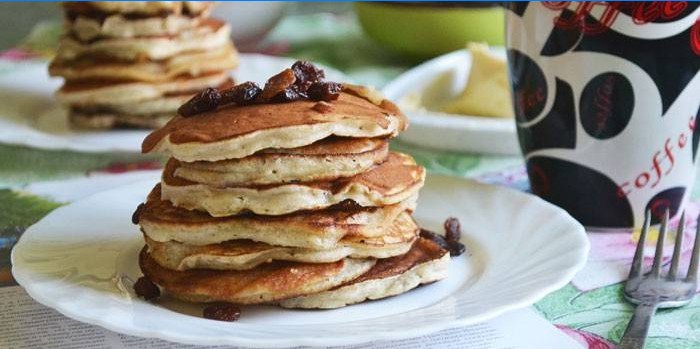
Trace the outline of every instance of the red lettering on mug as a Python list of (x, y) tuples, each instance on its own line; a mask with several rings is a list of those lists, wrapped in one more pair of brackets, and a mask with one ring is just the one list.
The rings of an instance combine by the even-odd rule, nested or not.
[(678, 146), (680, 149), (684, 148), (687, 142), (687, 137), (685, 133), (681, 133), (678, 140)]
[(695, 54), (700, 56), (700, 18), (698, 18), (692, 28), (690, 34), (690, 45), (692, 49)]
[(650, 170), (644, 170), (636, 176), (633, 182), (634, 187), (630, 186), (630, 181), (626, 181), (618, 186), (617, 196), (629, 196), (634, 189), (641, 189), (650, 184), (650, 188), (656, 187), (664, 177), (669, 175), (672, 171), (676, 163), (677, 152), (685, 148), (689, 140), (689, 134), (692, 134), (695, 128), (696, 121), (696, 117), (690, 117), (688, 124), (688, 129), (689, 133), (685, 130), (681, 130), (676, 137), (671, 137), (667, 138), (662, 149), (655, 152), (651, 160), (652, 165)]
[[(688, 6), (687, 1), (663, 1), (633, 2), (619, 1), (615, 2), (595, 1), (577, 3), (577, 7), (573, 11), (573, 15), (566, 17), (561, 16), (554, 17), (554, 26), (567, 30), (577, 29), (586, 34), (598, 34), (608, 30), (613, 25), (622, 9), (629, 9), (634, 24), (641, 25), (661, 19), (670, 20), (680, 16)], [(570, 6), (572, 2), (564, 1), (556, 2), (551, 1), (542, 3), (545, 7), (553, 11), (562, 11)], [(600, 16), (594, 24), (586, 20), (587, 16), (592, 16), (595, 7), (604, 7)], [(694, 50), (697, 49), (696, 53), (700, 51), (700, 44), (693, 46)], [(696, 41), (691, 41), (692, 45)]]
[(635, 185), (637, 188), (641, 188), (645, 186), (648, 182), (650, 178), (650, 175), (646, 172), (642, 172), (635, 180)]

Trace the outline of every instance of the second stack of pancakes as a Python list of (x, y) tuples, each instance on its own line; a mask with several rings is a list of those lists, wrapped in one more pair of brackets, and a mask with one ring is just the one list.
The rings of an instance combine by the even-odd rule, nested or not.
[(164, 127), (154, 132), (144, 141), (143, 152), (162, 152), (170, 156), (161, 180), (135, 214), (135, 222), (140, 223), (147, 245), (140, 255), (140, 265), (146, 277), (177, 298), (198, 302), (229, 302), (239, 304), (275, 303), (286, 307), (331, 308), (402, 293), (419, 285), (446, 277), (449, 255), (433, 242), (419, 237), (419, 228), (411, 215), (424, 180), (425, 170), (408, 155), (388, 151), (388, 141), (407, 127), (407, 120), (394, 104), (361, 87), (325, 82), (322, 71), (305, 62), (297, 62), (294, 66), (270, 79), (263, 89), (235, 87), (227, 92), (207, 91), (180, 109), (189, 115), (179, 115)]
[(203, 88), (230, 84), (230, 71), (238, 65), (238, 57), (230, 38), (230, 26), (224, 22), (208, 17), (214, 3), (208, 2), (68, 2), (63, 4), (65, 15), (64, 31), (55, 57), (49, 67), (50, 75), (64, 77), (65, 83), (55, 96), (66, 107), (71, 124), (81, 128), (104, 129), (123, 127), (157, 128), (163, 125), (176, 114), (176, 109)]

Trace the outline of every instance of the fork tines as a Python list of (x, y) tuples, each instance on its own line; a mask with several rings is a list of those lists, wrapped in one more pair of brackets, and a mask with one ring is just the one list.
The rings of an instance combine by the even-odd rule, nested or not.
[[(630, 271), (629, 278), (640, 277), (643, 273), (644, 248), (650, 224), (651, 214), (648, 209), (645, 213), (644, 221)], [(650, 275), (654, 277), (660, 277), (662, 266), (664, 243), (668, 228), (669, 212), (668, 208), (665, 212), (660, 225), (658, 238), (653, 263), (651, 268)], [(685, 211), (681, 216), (675, 238), (674, 248), (670, 267), (666, 278), (670, 280), (676, 280), (678, 277), (678, 272), (679, 264), (682, 252), (682, 244), (684, 232), (685, 218)], [(692, 255), (688, 271), (685, 279), (689, 281), (695, 281), (697, 277), (698, 265), (700, 262), (700, 215), (698, 219)]]

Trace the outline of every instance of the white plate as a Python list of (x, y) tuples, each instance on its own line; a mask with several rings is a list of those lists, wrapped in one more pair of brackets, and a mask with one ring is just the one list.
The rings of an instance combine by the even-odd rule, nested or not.
[[(455, 151), (510, 155), (520, 155), (520, 150), (517, 140), (515, 123), (512, 118), (498, 118), (457, 115), (428, 110), (404, 110), (411, 120), (411, 125), (407, 131), (401, 134), (399, 139), (408, 143), (432, 148)], [(435, 99), (434, 103), (451, 99), (459, 95), (466, 85), (472, 61), (470, 53), (464, 49), (438, 57), (422, 64), (406, 72), (385, 86), (383, 92), (388, 99), (400, 103), (406, 96), (425, 95), (430, 99)], [(506, 57), (503, 49), (493, 48), (494, 53)]]
[(129, 287), (121, 284), (121, 275), (134, 280), (141, 275), (137, 265), (137, 255), (143, 243), (139, 230), (131, 222), (131, 214), (157, 180), (141, 182), (101, 193), (57, 209), (25, 232), (12, 252), (13, 275), (34, 299), (72, 318), (126, 334), (203, 345), (223, 344), (242, 346), (285, 347), (301, 345), (339, 345), (419, 336), (442, 329), (485, 321), (509, 310), (527, 306), (566, 284), (584, 264), (588, 249), (588, 241), (582, 226), (565, 212), (534, 196), (504, 188), (451, 177), (430, 176), (420, 197), (416, 218), (425, 227), (439, 232), (444, 218), (455, 216), (461, 221), (464, 232), (463, 241), (470, 253), (452, 259), (447, 279), (395, 297), (334, 310), (316, 311), (286, 310), (271, 306), (244, 307), (241, 318), (236, 324), (201, 319), (201, 306), (166, 300), (155, 305), (136, 298)]
[[(83, 152), (126, 152), (139, 153), (142, 139), (151, 131), (145, 130), (120, 130), (90, 131), (72, 130), (69, 126), (66, 114), (53, 98), (53, 94), (61, 85), (62, 79), (48, 77), (47, 63), (29, 63), (18, 66), (14, 71), (0, 75), (0, 139), (0, 143), (13, 144), (45, 149), (62, 149)], [(262, 84), (271, 76), (288, 67), (293, 63), (294, 59), (256, 54), (240, 54), (240, 65), (232, 74), (238, 82), (252, 81)], [(347, 77), (338, 71), (324, 67), (329, 79), (336, 81), (347, 81)]]

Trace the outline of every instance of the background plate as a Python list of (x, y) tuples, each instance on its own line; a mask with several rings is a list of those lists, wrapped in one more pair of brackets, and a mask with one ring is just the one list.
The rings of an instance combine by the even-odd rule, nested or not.
[[(502, 118), (456, 115), (428, 110), (409, 110), (403, 109), (410, 119), (411, 124), (408, 130), (400, 135), (399, 139), (405, 142), (431, 148), (455, 151), (510, 155), (519, 155), (520, 151), (517, 139), (515, 121), (511, 118)], [(383, 91), (387, 98), (399, 104), (406, 96), (425, 93), (443, 100), (451, 99), (460, 94), (466, 85), (472, 61), (470, 53), (464, 49), (435, 58), (408, 71), (386, 85)], [(505, 51), (501, 48), (492, 48), (495, 54), (505, 57)]]
[(146, 302), (134, 296), (127, 278), (134, 280), (141, 275), (137, 265), (137, 255), (144, 242), (138, 228), (131, 224), (131, 214), (158, 179), (154, 179), (101, 193), (57, 209), (26, 231), (12, 252), (13, 276), (34, 299), (72, 318), (126, 334), (194, 344), (281, 347), (304, 345), (336, 345), (413, 337), (448, 328), (487, 320), (509, 310), (527, 306), (566, 284), (584, 264), (588, 249), (588, 242), (583, 227), (565, 212), (533, 196), (512, 190), (461, 179), (439, 176), (429, 176), (420, 198), (416, 217), (422, 226), (439, 232), (445, 218), (452, 215), (461, 221), (468, 252), (451, 260), (449, 278), (399, 296), (334, 310), (314, 311), (287, 310), (270, 306), (244, 306), (241, 319), (233, 324), (200, 318), (202, 306), (164, 299), (157, 305)]
[[(151, 131), (147, 130), (114, 130), (96, 131), (72, 130), (69, 126), (66, 114), (53, 98), (53, 93), (62, 85), (62, 79), (48, 77), (47, 62), (31, 62), (11, 72), (0, 75), (0, 135), (0, 143), (5, 143), (45, 149), (62, 149), (83, 152), (126, 152), (139, 153), (142, 140)], [(253, 81), (263, 85), (268, 78), (295, 63), (294, 59), (256, 54), (240, 54), (240, 66), (232, 73), (237, 82)], [(323, 67), (329, 79), (335, 81), (348, 81), (347, 77), (336, 70)]]

